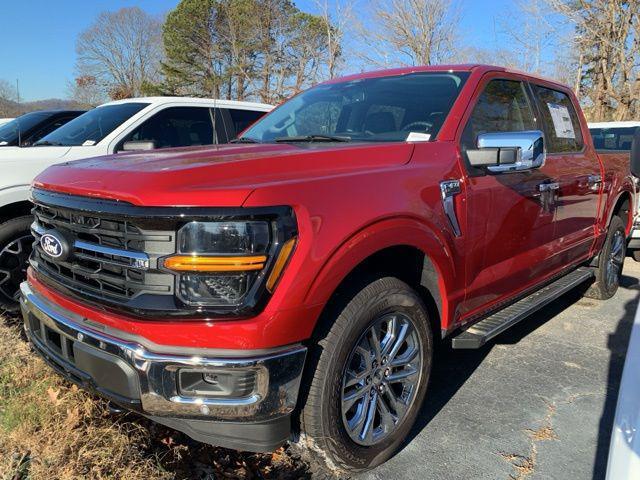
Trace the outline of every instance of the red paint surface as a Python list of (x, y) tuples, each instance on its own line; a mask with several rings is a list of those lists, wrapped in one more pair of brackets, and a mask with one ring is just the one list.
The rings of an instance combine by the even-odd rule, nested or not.
[[(349, 144), (308, 146), (276, 145), (234, 145), (109, 156), (50, 167), (34, 181), (38, 187), (72, 194), (122, 200), (141, 206), (252, 206), (292, 205), (299, 223), (299, 242), (278, 286), (263, 312), (250, 319), (186, 321), (136, 319), (92, 309), (49, 290), (30, 276), (33, 287), (61, 306), (100, 323), (143, 336), (156, 343), (195, 347), (246, 349), (268, 348), (308, 340), (323, 307), (342, 280), (364, 259), (387, 246), (408, 245), (422, 250), (432, 261), (438, 276), (442, 329), (449, 330), (568, 267), (583, 262), (598, 252), (613, 207), (621, 196), (634, 192), (627, 161), (618, 157), (601, 160), (595, 152), (585, 122), (580, 112), (585, 148), (580, 154), (549, 155), (545, 166), (539, 170), (508, 175), (469, 177), (462, 161), (458, 141), (466, 119), (485, 83), (495, 77), (534, 81), (568, 93), (577, 106), (576, 98), (566, 87), (517, 72), (483, 66), (444, 66), (401, 69), (365, 74), (375, 76), (431, 70), (467, 70), (471, 73), (434, 143)], [(464, 190), (455, 199), (463, 236), (455, 239), (441, 205), (439, 181), (460, 178)], [(547, 179), (561, 183), (557, 207), (551, 212), (544, 211), (535, 195), (538, 184)], [(585, 177), (600, 173), (605, 180), (599, 191), (586, 187)]]

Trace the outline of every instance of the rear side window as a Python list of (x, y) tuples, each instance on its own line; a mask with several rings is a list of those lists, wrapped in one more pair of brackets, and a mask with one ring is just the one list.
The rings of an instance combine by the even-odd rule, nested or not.
[(254, 111), (250, 110), (232, 109), (228, 109), (229, 114), (231, 118), (234, 128), (235, 133), (238, 134), (244, 130), (267, 113), (268, 112)]
[(164, 148), (203, 145), (209, 145), (214, 143), (214, 135), (210, 111), (208, 107), (171, 107), (160, 111), (133, 131), (122, 143), (129, 141), (153, 141), (156, 148)]
[(490, 81), (479, 98), (468, 121), (462, 136), (462, 146), (466, 149), (476, 148), (478, 135), (485, 133), (525, 131), (537, 129), (536, 120), (523, 84), (518, 81), (498, 79)]
[(547, 143), (547, 149), (548, 153), (555, 153), (576, 152), (582, 150), (583, 146), (583, 141), (579, 119), (574, 107), (568, 95), (562, 92), (544, 87), (534, 85), (534, 90), (540, 105), (541, 114), (545, 128)]

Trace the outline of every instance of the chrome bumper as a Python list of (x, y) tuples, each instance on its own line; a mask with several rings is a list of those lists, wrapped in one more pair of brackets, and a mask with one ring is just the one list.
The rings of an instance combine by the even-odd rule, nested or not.
[[(72, 381), (94, 390), (121, 405), (149, 416), (231, 422), (263, 422), (289, 414), (295, 408), (307, 348), (299, 345), (266, 354), (236, 358), (211, 356), (207, 350), (201, 355), (189, 348), (189, 355), (155, 353), (140, 343), (105, 334), (84, 326), (83, 318), (56, 305), (34, 292), (27, 281), (21, 285), (22, 296), (21, 303), (26, 333), (38, 352), (57, 370)], [(187, 368), (202, 371), (230, 371), (253, 372), (255, 381), (252, 393), (240, 398), (212, 398), (205, 396), (186, 396), (179, 391), (178, 370)], [(89, 368), (83, 368), (82, 362), (88, 359)]]

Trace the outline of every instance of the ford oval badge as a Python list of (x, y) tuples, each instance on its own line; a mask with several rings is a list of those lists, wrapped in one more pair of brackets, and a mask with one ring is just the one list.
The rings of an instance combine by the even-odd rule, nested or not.
[(46, 233), (41, 236), (40, 243), (41, 247), (44, 252), (51, 257), (58, 258), (62, 256), (64, 252), (63, 240), (59, 238), (53, 233)]

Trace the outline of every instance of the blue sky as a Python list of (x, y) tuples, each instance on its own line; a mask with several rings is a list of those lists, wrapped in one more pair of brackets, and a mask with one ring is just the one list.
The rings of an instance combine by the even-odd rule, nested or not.
[[(115, 10), (128, 6), (138, 6), (150, 13), (160, 15), (170, 10), (177, 4), (177, 0), (1, 0), (2, 18), (0, 30), (0, 42), (3, 54), (0, 63), (0, 78), (15, 84), (19, 78), (21, 99), (31, 100), (67, 97), (67, 82), (73, 78), (75, 57), (75, 41), (78, 34), (90, 25), (98, 13), (107, 10)], [(495, 47), (494, 22), (512, 2), (508, 0), (462, 0), (462, 26), (461, 33), (466, 43), (483, 48)], [(356, 14), (367, 17), (368, 0), (358, 0)], [(314, 0), (300, 0), (295, 3), (305, 11), (314, 11)]]

